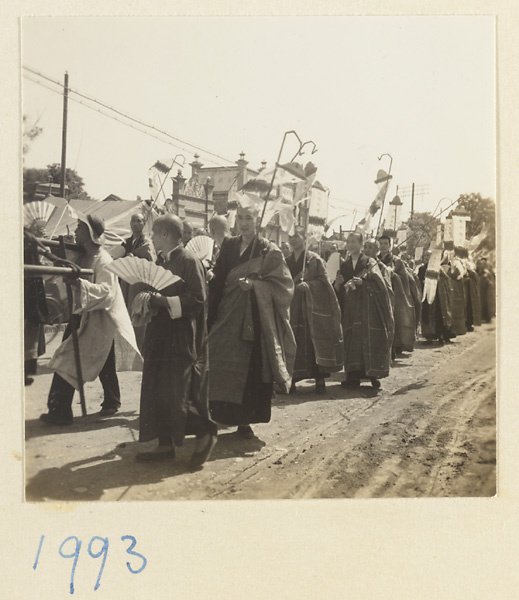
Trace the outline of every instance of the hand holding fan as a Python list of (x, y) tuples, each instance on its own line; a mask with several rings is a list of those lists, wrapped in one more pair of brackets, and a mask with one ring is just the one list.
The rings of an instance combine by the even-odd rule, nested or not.
[(159, 291), (180, 280), (181, 278), (162, 267), (145, 259), (132, 256), (133, 257), (125, 257), (117, 259), (110, 263), (106, 268), (110, 271), (129, 284), (143, 283), (156, 290)]
[(186, 249), (192, 252), (202, 261), (207, 260), (211, 260), (213, 255), (214, 244), (214, 240), (210, 237), (205, 235), (200, 235), (192, 238), (186, 245)]

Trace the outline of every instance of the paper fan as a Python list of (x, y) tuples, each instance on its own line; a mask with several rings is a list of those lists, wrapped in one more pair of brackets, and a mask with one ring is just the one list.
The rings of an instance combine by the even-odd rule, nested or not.
[(23, 206), (24, 218), (24, 225), (29, 228), (32, 226), (35, 221), (43, 221), (46, 225), (49, 220), (52, 213), (56, 207), (44, 201), (34, 201), (28, 203)]
[(110, 271), (129, 284), (142, 283), (146, 284), (159, 291), (180, 280), (181, 278), (162, 267), (145, 259), (132, 256), (133, 257), (125, 257), (117, 259), (110, 263), (106, 268)]
[(340, 252), (334, 252), (330, 254), (330, 255), (326, 264), (326, 267), (328, 278), (331, 282), (335, 281), (338, 272), (340, 268)]
[(187, 243), (186, 248), (195, 254), (201, 261), (204, 260), (211, 259), (213, 254), (214, 240), (208, 236), (202, 235), (194, 237)]

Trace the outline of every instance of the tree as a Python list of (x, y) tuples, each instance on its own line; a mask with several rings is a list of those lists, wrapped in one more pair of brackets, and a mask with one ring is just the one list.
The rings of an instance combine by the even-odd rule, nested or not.
[(42, 133), (43, 129), (37, 126), (39, 119), (31, 125), (29, 124), (27, 115), (23, 115), (23, 130), (22, 139), (23, 143), (22, 148), (24, 156), (30, 149), (30, 144)]
[(470, 221), (467, 225), (467, 235), (470, 238), (486, 230), (486, 237), (480, 246), (489, 250), (495, 249), (495, 210), (496, 208), (495, 201), (490, 198), (482, 198), (481, 194), (477, 193), (461, 194), (458, 200), (458, 208), (466, 210), (470, 215)]
[(433, 216), (428, 212), (417, 212), (406, 222), (409, 232), (406, 243), (406, 253), (414, 260), (416, 246), (426, 249), (435, 245), (437, 233), (437, 226), (440, 222), (439, 219)]
[[(28, 202), (34, 200), (37, 184), (44, 184), (51, 183), (60, 184), (61, 180), (61, 167), (59, 163), (54, 163), (49, 165), (44, 169), (35, 169), (37, 168), (24, 169), (23, 174), (23, 181), (24, 201)], [(92, 199), (84, 189), (84, 181), (75, 170), (66, 168), (65, 178), (68, 189), (68, 197), (76, 199), (85, 199), (87, 200)]]

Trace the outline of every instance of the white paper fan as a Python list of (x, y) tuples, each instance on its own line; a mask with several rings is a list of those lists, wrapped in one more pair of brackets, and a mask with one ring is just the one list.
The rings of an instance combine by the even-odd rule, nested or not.
[(159, 291), (176, 282), (181, 280), (181, 278), (162, 267), (145, 259), (132, 256), (133, 257), (125, 257), (117, 259), (110, 263), (106, 268), (110, 271), (129, 284), (142, 283), (146, 284)]
[(340, 267), (340, 252), (334, 252), (330, 254), (330, 255), (326, 264), (327, 275), (330, 282), (334, 282), (337, 276), (337, 272), (339, 271)]
[(35, 221), (43, 221), (46, 225), (56, 207), (44, 201), (34, 201), (28, 203), (23, 206), (24, 218), (24, 225), (29, 228), (32, 226)]
[(213, 257), (214, 240), (208, 236), (202, 235), (194, 237), (187, 243), (186, 248), (195, 254), (201, 261), (209, 259), (209, 260)]

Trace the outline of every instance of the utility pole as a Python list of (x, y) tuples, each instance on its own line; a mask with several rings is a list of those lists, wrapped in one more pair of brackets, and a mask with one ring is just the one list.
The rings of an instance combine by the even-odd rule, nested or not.
[(411, 219), (413, 218), (414, 214), (414, 199), (415, 185), (416, 184), (412, 183), (412, 187), (411, 202)]
[(65, 74), (64, 94), (63, 107), (63, 116), (62, 139), (61, 171), (61, 185), (60, 194), (63, 199), (65, 196), (66, 172), (66, 151), (67, 129), (68, 103), (68, 71)]

